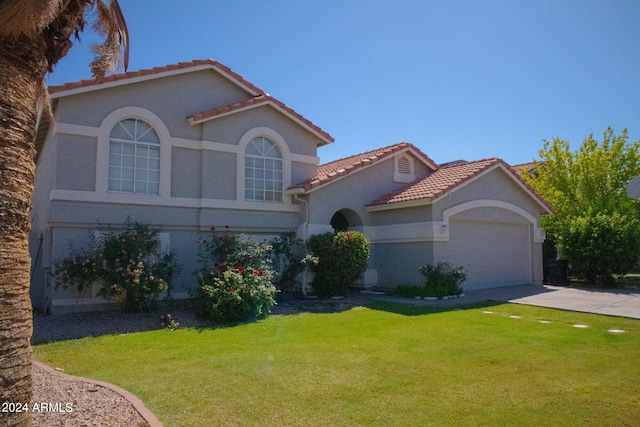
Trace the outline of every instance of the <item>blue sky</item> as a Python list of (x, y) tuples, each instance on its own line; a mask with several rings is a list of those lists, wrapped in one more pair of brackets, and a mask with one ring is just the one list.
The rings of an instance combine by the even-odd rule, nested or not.
[[(512, 164), (525, 163), (536, 157), (543, 140), (557, 137), (571, 142), (571, 148), (575, 150), (590, 132), (599, 139), (609, 125), (619, 132), (628, 127), (631, 142), (640, 139), (640, 0), (488, 0), (484, 1), (376, 0), (232, 0), (119, 0), (131, 31), (130, 71), (197, 59), (211, 58), (221, 62), (321, 127), (335, 138), (335, 143), (318, 151), (322, 163), (405, 140), (417, 146), (438, 163), (459, 159), (473, 160), (497, 156)], [(95, 38), (87, 31), (47, 78), (50, 85), (90, 78), (91, 44)]]

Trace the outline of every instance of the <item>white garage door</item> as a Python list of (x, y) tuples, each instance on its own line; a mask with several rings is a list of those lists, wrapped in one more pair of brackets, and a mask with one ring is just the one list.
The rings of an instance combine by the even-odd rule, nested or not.
[(526, 284), (531, 283), (531, 261), (529, 224), (524, 224), (451, 221), (448, 260), (454, 266), (464, 266), (468, 276), (462, 287), (467, 290)]

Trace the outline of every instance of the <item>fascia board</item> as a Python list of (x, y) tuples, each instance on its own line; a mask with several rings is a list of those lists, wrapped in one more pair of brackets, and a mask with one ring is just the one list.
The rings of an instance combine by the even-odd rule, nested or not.
[(276, 103), (270, 100), (241, 107), (227, 112), (218, 114), (214, 116), (195, 120), (189, 118), (188, 121), (191, 125), (196, 125), (204, 122), (213, 120), (250, 110), (255, 108), (259, 108), (268, 105), (272, 107), (287, 117), (306, 130), (314, 135), (324, 143), (321, 145), (326, 145), (332, 143), (333, 141), (328, 140), (314, 129), (281, 107)]
[(185, 68), (181, 68), (133, 77), (124, 77), (120, 79), (103, 83), (97, 83), (89, 85), (61, 91), (50, 94), (50, 99), (56, 99), (79, 94), (137, 83), (156, 79), (205, 70), (213, 70), (253, 96), (257, 96), (262, 94), (243, 84), (221, 69), (211, 64), (203, 64)]

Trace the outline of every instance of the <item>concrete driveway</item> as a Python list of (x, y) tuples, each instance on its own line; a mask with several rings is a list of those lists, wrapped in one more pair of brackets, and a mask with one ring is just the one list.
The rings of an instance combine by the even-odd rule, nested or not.
[(599, 289), (580, 289), (545, 285), (539, 293), (534, 291), (541, 286), (530, 286), (532, 294), (517, 295), (509, 299), (508, 302), (591, 313), (640, 319), (640, 291), (616, 289), (607, 290)]
[(464, 297), (445, 300), (409, 300), (405, 298), (371, 295), (372, 299), (377, 299), (396, 302), (405, 304), (431, 306), (454, 306), (486, 301), (498, 301), (591, 313), (640, 319), (640, 291), (615, 289), (608, 290), (596, 289), (582, 289), (544, 285), (521, 285), (464, 292)]

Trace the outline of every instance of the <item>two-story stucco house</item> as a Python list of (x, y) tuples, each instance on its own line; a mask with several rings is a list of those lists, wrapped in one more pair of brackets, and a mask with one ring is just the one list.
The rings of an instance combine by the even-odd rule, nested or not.
[(90, 233), (101, 225), (117, 226), (128, 218), (162, 227), (162, 247), (177, 250), (185, 272), (175, 283), (174, 295), (187, 294), (183, 286), (196, 286), (189, 272), (195, 269), (197, 240), (213, 226), (229, 225), (230, 229), (269, 239), (289, 230), (297, 230), (300, 237), (330, 230), (347, 228), (362, 231), (372, 242), (371, 258), (360, 285), (391, 287), (407, 282), (420, 283), (419, 266), (440, 261), (466, 266), (469, 276), (465, 289), (542, 282), (542, 268), (540, 215), (551, 212), (549, 206), (499, 158), (439, 166), (415, 146), (402, 142), (319, 166), (318, 148), (334, 141), (327, 132), (213, 59), (194, 61), (50, 87), (55, 122), (41, 121), (36, 142), (38, 151), (31, 248), (33, 260), (32, 299), (35, 306), (55, 312), (99, 308), (104, 301), (90, 294), (79, 300), (72, 290), (54, 290), (50, 276), (54, 260), (68, 255), (69, 241), (78, 246), (89, 243)]

